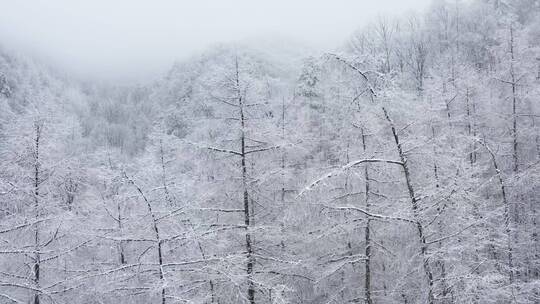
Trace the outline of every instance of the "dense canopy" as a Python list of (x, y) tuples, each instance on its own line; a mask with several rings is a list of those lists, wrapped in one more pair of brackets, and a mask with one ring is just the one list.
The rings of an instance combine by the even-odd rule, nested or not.
[(540, 196), (540, 3), (536, 0), (476, 0), (468, 2), (435, 0), (424, 14), (395, 19), (382, 17), (356, 32), (338, 52), (311, 53), (281, 47), (272, 49), (246, 43), (220, 45), (173, 66), (164, 77), (146, 86), (116, 86), (71, 80), (32, 60), (0, 51), (0, 303), (316, 303), (540, 303), (540, 265), (538, 231)]

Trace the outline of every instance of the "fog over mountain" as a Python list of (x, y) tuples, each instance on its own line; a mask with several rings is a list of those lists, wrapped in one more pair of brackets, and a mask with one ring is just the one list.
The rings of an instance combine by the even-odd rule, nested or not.
[(195, 1), (183, 0), (135, 1), (125, 0), (109, 1), (105, 0), (85, 1), (55, 0), (49, 1), (3, 1), (0, 13), (0, 37), (1, 45), (48, 62), (83, 79), (94, 79), (126, 83), (147, 81), (163, 74), (174, 61), (187, 58), (201, 52), (215, 44), (260, 39), (290, 40), (316, 49), (340, 47), (355, 29), (382, 14), (404, 14), (427, 7), (429, 0), (382, 0), (377, 2), (364, 0), (311, 1), (307, 0), (285, 1), (259, 1), (239, 0), (223, 1), (211, 0)]

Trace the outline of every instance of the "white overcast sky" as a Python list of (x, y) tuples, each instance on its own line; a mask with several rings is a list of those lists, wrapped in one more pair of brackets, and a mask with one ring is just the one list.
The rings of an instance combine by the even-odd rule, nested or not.
[(174, 61), (194, 54), (215, 43), (236, 41), (268, 36), (285, 36), (316, 47), (330, 48), (338, 46), (356, 29), (381, 14), (400, 15), (425, 8), (431, 0), (122, 0), (0, 0), (0, 46), (47, 62), (79, 77), (125, 82), (142, 81), (156, 77), (166, 71)]

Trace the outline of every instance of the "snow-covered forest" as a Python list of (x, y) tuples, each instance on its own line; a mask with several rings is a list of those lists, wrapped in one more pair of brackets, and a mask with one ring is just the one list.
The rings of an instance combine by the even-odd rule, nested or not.
[(425, 12), (396, 18), (380, 16), (358, 30), (338, 51), (310, 52), (295, 44), (280, 45), (248, 43), (221, 44), (173, 65), (165, 75), (147, 85), (119, 85), (77, 81), (38, 61), (0, 50), (0, 303), (77, 303), (124, 304), (215, 303), (225, 304), (314, 303), (418, 304), (502, 303), (540, 303), (539, 211), (540, 201), (540, 2), (536, 0), (489, 0), (455, 1), (435, 0)]

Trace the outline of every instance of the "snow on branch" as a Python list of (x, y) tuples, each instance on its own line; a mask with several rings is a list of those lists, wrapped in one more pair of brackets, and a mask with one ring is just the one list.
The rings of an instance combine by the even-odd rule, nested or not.
[(224, 149), (215, 147), (207, 146), (202, 146), (198, 144), (190, 142), (186, 142), (189, 144), (201, 149), (206, 149), (217, 152), (227, 153), (237, 155), (237, 156), (241, 156), (242, 154), (239, 152), (232, 150)]
[(50, 260), (55, 259), (62, 256), (74, 251), (90, 243), (92, 241), (88, 240), (87, 240), (75, 246), (57, 254), (50, 257), (49, 257), (42, 259), (42, 262), (45, 262)]
[(400, 217), (388, 216), (379, 214), (375, 214), (367, 211), (361, 208), (356, 207), (352, 206), (333, 206), (323, 205), (323, 207), (328, 209), (343, 210), (350, 210), (359, 212), (364, 214), (367, 216), (378, 219), (385, 220), (393, 220), (402, 221), (414, 224), (418, 224), (416, 220)]
[(165, 263), (162, 264), (162, 267), (185, 266), (188, 265), (198, 264), (202, 263), (215, 262), (223, 261), (226, 259), (218, 258), (205, 258), (207, 259), (194, 260)]
[(355, 255), (348, 255), (331, 259), (325, 262), (326, 263), (333, 263), (338, 262), (349, 259), (359, 259), (366, 260), (367, 258), (368, 257), (362, 254), (357, 254)]
[(368, 86), (368, 89), (372, 97), (376, 96), (375, 92), (367, 76), (367, 74), (359, 69), (351, 63), (345, 59), (335, 54), (331, 53), (325, 53), (326, 57), (332, 58), (344, 64), (362, 76), (362, 77), (366, 82)]
[(269, 147), (263, 148), (247, 151), (246, 150), (245, 154), (249, 154), (254, 153), (266, 151), (280, 148), (280, 146), (273, 146)]
[(192, 210), (199, 211), (212, 211), (216, 212), (233, 213), (240, 213), (245, 211), (242, 209), (232, 209), (214, 208), (198, 208)]
[(0, 229), (0, 234), (1, 234), (13, 231), (27, 227), (34, 225), (41, 222), (49, 220), (51, 218), (43, 218), (34, 221), (18, 225), (9, 228), (5, 228), (1, 230)]
[(27, 303), (20, 300), (18, 300), (8, 295), (1, 293), (0, 292), (0, 297), (3, 297), (13, 302), (14, 303), (18, 303), (25, 304)]
[(333, 177), (355, 166), (365, 163), (381, 163), (394, 164), (402, 166), (404, 165), (402, 162), (393, 160), (379, 159), (361, 159), (349, 163), (344, 166), (325, 175), (321, 177), (314, 181), (300, 192), (297, 197), (297, 198), (301, 196), (306, 192), (310, 191), (316, 186), (325, 180)]
[(292, 273), (286, 273), (279, 271), (270, 270), (268, 271), (258, 271), (255, 273), (265, 273), (272, 274), (280, 276), (291, 277), (301, 278), (311, 282), (315, 282), (315, 280), (314, 279), (304, 275)]
[(453, 238), (454, 237), (460, 234), (466, 230), (478, 224), (479, 223), (473, 223), (463, 228), (456, 232), (446, 236), (442, 237), (441, 238), (426, 242), (427, 245), (441, 242), (447, 239)]

